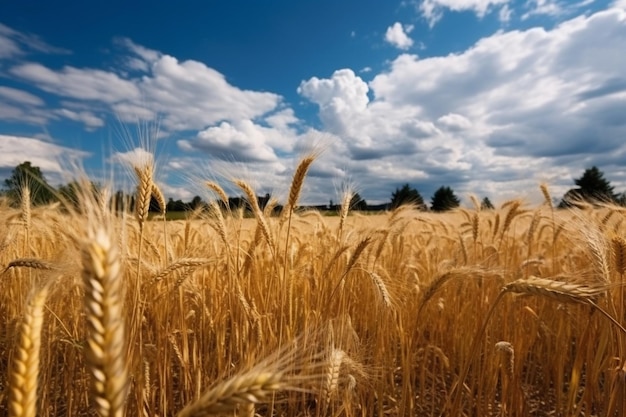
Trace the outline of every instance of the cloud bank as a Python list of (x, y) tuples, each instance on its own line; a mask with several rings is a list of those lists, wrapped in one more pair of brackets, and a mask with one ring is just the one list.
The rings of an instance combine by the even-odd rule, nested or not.
[[(278, 93), (242, 89), (230, 83), (223, 74), (198, 61), (179, 59), (118, 38), (122, 66), (110, 70), (71, 67), (52, 68), (30, 59), (25, 43), (0, 31), (1, 64), (7, 74), (31, 87), (27, 90), (12, 86), (0, 86), (0, 118), (5, 121), (37, 124), (69, 119), (91, 130), (101, 128), (114, 112), (124, 121), (160, 119), (166, 135), (174, 136), (175, 152), (163, 168), (169, 172), (190, 170), (200, 158), (207, 165), (223, 159), (223, 169), (255, 180), (261, 190), (269, 184), (287, 183), (300, 151), (321, 140), (327, 150), (312, 169), (305, 201), (326, 203), (339, 182), (352, 178), (362, 196), (371, 202), (387, 201), (393, 189), (407, 182), (417, 187), (427, 199), (440, 185), (449, 185), (463, 197), (470, 192), (498, 201), (520, 195), (521, 190), (536, 190), (540, 180), (549, 182), (555, 195), (562, 195), (587, 166), (598, 165), (620, 192), (626, 190), (626, 172), (622, 169), (626, 154), (626, 59), (626, 9), (620, 0), (611, 9), (566, 20), (550, 29), (503, 30), (483, 38), (460, 53), (422, 58), (406, 51), (392, 59), (382, 71), (359, 74), (356, 69), (344, 68), (305, 79), (295, 88), (302, 99), (316, 105), (321, 133), (303, 121)], [(482, 15), (508, 5), (505, 1), (428, 0), (432, 17), (445, 8), (471, 11)], [(389, 42), (401, 48), (404, 44), (392, 33), (406, 33), (410, 30), (398, 23), (390, 27)], [(33, 142), (43, 157), (63, 152), (54, 144)], [(3, 136), (0, 140), (14, 151), (27, 139)], [(3, 167), (15, 166), (19, 157), (7, 158), (4, 150)], [(47, 166), (42, 159), (31, 162)]]

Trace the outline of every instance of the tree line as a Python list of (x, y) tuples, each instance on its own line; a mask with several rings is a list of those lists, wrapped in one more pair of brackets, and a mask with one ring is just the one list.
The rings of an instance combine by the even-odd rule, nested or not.
[[(14, 204), (18, 204), (25, 185), (29, 192), (31, 203), (36, 206), (61, 201), (72, 204), (78, 204), (78, 193), (82, 186), (73, 181), (56, 189), (48, 184), (40, 168), (27, 161), (14, 168), (10, 177), (5, 179), (2, 193)], [(393, 190), (389, 203), (369, 205), (358, 193), (354, 193), (350, 202), (350, 209), (360, 211), (374, 211), (392, 209), (405, 204), (412, 204), (418, 209), (439, 212), (451, 210), (460, 206), (460, 200), (450, 186), (442, 186), (435, 191), (428, 206), (417, 189), (407, 183)], [(574, 180), (576, 187), (567, 191), (557, 206), (563, 209), (581, 203), (610, 203), (626, 206), (626, 192), (616, 193), (610, 182), (604, 177), (604, 173), (595, 166), (585, 170), (582, 176)], [(190, 201), (169, 199), (166, 206), (168, 212), (191, 211), (206, 208), (207, 204), (200, 196), (196, 196)], [(111, 198), (111, 206), (118, 210), (134, 210), (135, 196), (118, 190)], [(248, 203), (244, 197), (232, 197), (226, 202), (220, 202), (224, 208), (234, 209), (243, 207), (249, 209)], [(330, 204), (310, 207), (324, 211), (337, 211), (342, 207), (330, 200)], [(495, 208), (487, 196), (481, 200), (481, 210), (487, 210)], [(258, 203), (262, 210), (271, 199), (270, 194), (258, 197)], [(156, 212), (160, 211), (158, 203), (152, 200), (150, 207), (151, 211)], [(92, 192), (96, 194), (100, 192), (100, 186), (91, 182)], [(281, 206), (277, 205), (274, 210), (280, 212)]]

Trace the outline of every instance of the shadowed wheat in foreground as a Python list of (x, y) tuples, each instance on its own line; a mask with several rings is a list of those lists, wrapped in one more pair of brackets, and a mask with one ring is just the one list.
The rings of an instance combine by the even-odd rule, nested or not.
[[(275, 199), (261, 206), (252, 185), (238, 178), (230, 179), (249, 204), (237, 210), (228, 210), (228, 195), (216, 181), (203, 181), (210, 204), (181, 221), (165, 221), (165, 200), (156, 182), (152, 157), (131, 166), (137, 182), (134, 211), (116, 210), (105, 188), (96, 194), (84, 178), (77, 202), (64, 201), (55, 207), (31, 207), (29, 187), (23, 187), (20, 202), (0, 206), (0, 414), (14, 416), (198, 416), (213, 415), (266, 416), (549, 416), (553, 415), (618, 416), (625, 412), (626, 341), (623, 281), (626, 272), (625, 209), (606, 205), (585, 205), (568, 211), (553, 208), (547, 185), (540, 186), (546, 203), (532, 208), (517, 200), (504, 203), (498, 210), (481, 210), (475, 198), (475, 207), (437, 215), (406, 206), (385, 214), (365, 215), (348, 209), (353, 194), (346, 190), (336, 217), (298, 210), (299, 198), (306, 186), (306, 175), (315, 158), (308, 155), (296, 168), (281, 212)], [(149, 218), (150, 200), (156, 200), (159, 214)]]

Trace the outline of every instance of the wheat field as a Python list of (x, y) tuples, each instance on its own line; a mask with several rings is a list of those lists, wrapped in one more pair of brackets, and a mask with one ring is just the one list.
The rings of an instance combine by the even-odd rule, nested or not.
[(623, 281), (626, 270), (625, 210), (619, 207), (586, 205), (566, 211), (554, 209), (547, 185), (540, 186), (546, 201), (535, 208), (515, 199), (494, 210), (482, 211), (477, 207), (440, 214), (420, 212), (408, 205), (377, 216), (348, 211), (347, 203), (335, 218), (296, 210), (312, 158), (304, 158), (297, 168), (281, 215), (273, 215), (273, 202), (263, 209), (257, 205), (254, 189), (244, 181), (232, 179), (249, 201), (251, 215), (223, 209), (227, 194), (213, 181), (205, 184), (215, 197), (207, 210), (196, 212), (185, 221), (165, 221), (163, 216), (148, 219), (149, 200), (154, 196), (165, 211), (164, 199), (153, 179), (152, 165), (135, 165), (137, 206), (133, 212), (111, 212), (107, 192), (95, 196), (86, 184), (78, 206), (60, 204), (54, 207), (32, 207), (25, 189), (20, 207), (0, 205), (0, 415), (17, 416), (380, 416), (622, 416), (626, 407), (626, 340)]

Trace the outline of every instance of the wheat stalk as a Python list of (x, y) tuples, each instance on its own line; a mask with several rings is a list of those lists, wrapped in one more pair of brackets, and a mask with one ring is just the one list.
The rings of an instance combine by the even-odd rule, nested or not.
[(369, 275), (376, 287), (382, 299), (384, 304), (387, 308), (391, 308), (392, 306), (391, 298), (389, 292), (385, 283), (382, 279), (380, 275), (374, 272), (369, 272)]
[(590, 301), (593, 302), (607, 290), (606, 286), (600, 285), (590, 286), (581, 284), (571, 283), (532, 276), (527, 277), (529, 278), (519, 279), (508, 284), (503, 287), (504, 292), (539, 295), (554, 299), (561, 302), (570, 303), (578, 303), (589, 304)]
[(29, 301), (20, 328), (19, 344), (13, 364), (13, 371), (11, 375), (9, 406), (9, 415), (15, 417), (35, 417), (37, 413), (37, 397), (41, 339), (41, 331), (44, 319), (43, 310), (48, 293), (47, 286), (34, 292)]
[(167, 267), (159, 271), (152, 277), (152, 281), (156, 282), (160, 281), (176, 271), (182, 268), (190, 268), (202, 266), (206, 265), (210, 263), (215, 262), (211, 259), (203, 258), (182, 258), (172, 263)]
[(514, 370), (514, 350), (511, 342), (501, 341), (497, 343), (496, 342), (495, 347), (497, 352), (502, 355), (502, 363), (506, 368), (507, 374), (509, 378), (513, 378)]
[(151, 185), (151, 196), (154, 197), (159, 207), (160, 213), (161, 215), (165, 215), (166, 211), (166, 203), (165, 198), (160, 188), (153, 182)]
[(31, 226), (32, 213), (31, 208), (31, 197), (30, 188), (28, 184), (23, 184), (20, 190), (20, 205), (21, 211), (20, 213), (22, 222), (27, 232), (30, 230)]
[(12, 268), (21, 267), (33, 269), (46, 270), (52, 270), (56, 268), (54, 264), (50, 263), (50, 262), (39, 259), (33, 258), (19, 258), (21, 259), (16, 259), (10, 262), (4, 270), (3, 273), (7, 271)]
[(543, 195), (544, 199), (544, 204), (549, 205), (547, 206), (551, 209), (555, 208), (553, 206), (552, 198), (547, 185), (546, 183), (541, 183), (540, 185), (540, 189)]
[(345, 224), (349, 211), (350, 207), (350, 203), (354, 194), (350, 189), (346, 189), (343, 194), (341, 203), (341, 207), (339, 215), (338, 238), (341, 240)]
[(301, 160), (295, 172), (292, 180), (287, 203), (283, 210), (283, 219), (289, 216), (292, 211), (296, 208), (305, 178), (309, 168), (315, 158), (314, 156), (307, 156)]
[(626, 273), (626, 240), (620, 236), (614, 236), (611, 240), (611, 244), (615, 269), (618, 274), (623, 275)]
[(135, 214), (141, 229), (142, 229), (144, 224), (148, 217), (150, 203), (152, 195), (153, 185), (153, 168), (151, 164), (147, 163), (141, 167), (135, 166), (134, 169), (138, 180), (136, 200), (135, 203)]
[(270, 229), (265, 218), (261, 209), (258, 203), (257, 197), (252, 188), (249, 184), (242, 180), (234, 180), (235, 184), (244, 192), (255, 216), (260, 227), (262, 233), (273, 254), (275, 250), (274, 240), (271, 234)]
[(94, 405), (98, 414), (102, 417), (123, 417), (127, 386), (126, 369), (124, 356), (125, 348), (124, 317), (122, 307), (122, 280), (120, 260), (117, 249), (112, 243), (109, 235), (101, 226), (88, 232), (88, 240), (82, 247), (83, 278), (85, 289), (85, 302), (89, 332), (87, 344), (87, 358), (92, 374), (92, 385)]
[(234, 411), (240, 406), (252, 403), (257, 404), (270, 400), (273, 393), (279, 390), (287, 388), (283, 380), (283, 374), (279, 372), (253, 370), (239, 375), (237, 375), (209, 390), (202, 394), (200, 398), (188, 405), (178, 413), (177, 417), (194, 417), (205, 416), (220, 413), (229, 413)]
[(337, 389), (340, 374), (340, 370), (345, 353), (339, 349), (333, 349), (329, 358), (324, 378), (322, 389), (322, 397), (325, 407), (327, 407)]
[(227, 195), (221, 186), (215, 182), (211, 181), (205, 181), (205, 185), (216, 194), (225, 205), (228, 205), (228, 197)]

